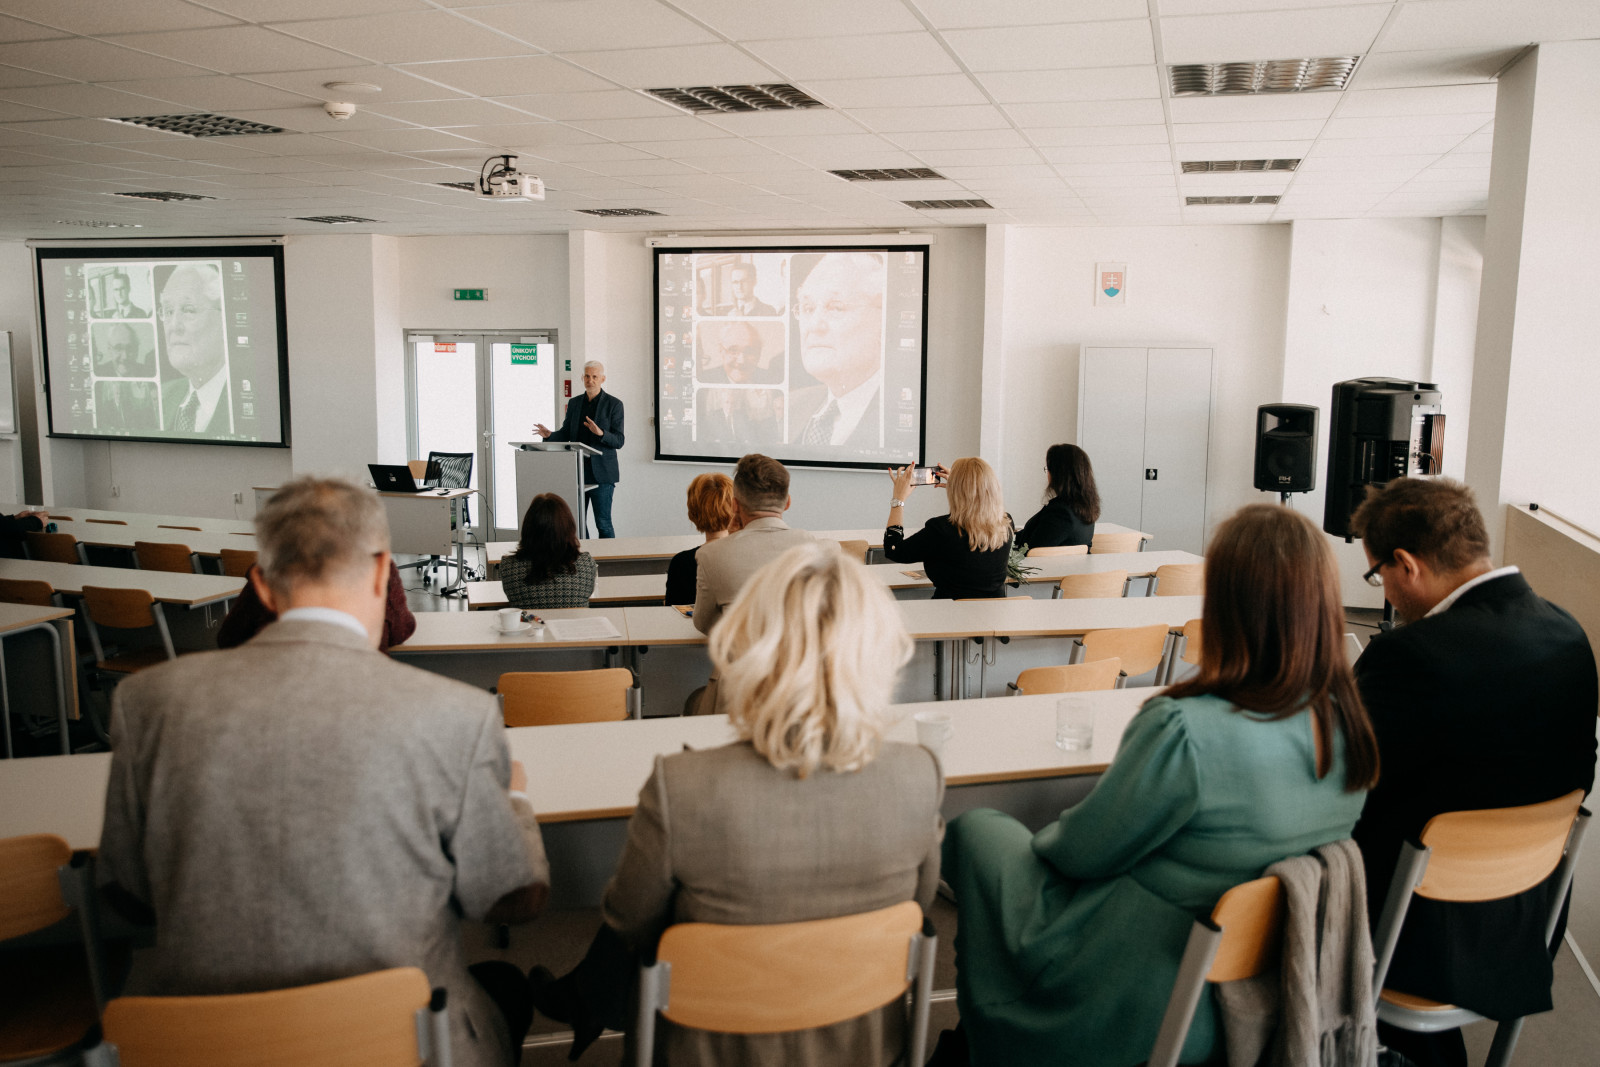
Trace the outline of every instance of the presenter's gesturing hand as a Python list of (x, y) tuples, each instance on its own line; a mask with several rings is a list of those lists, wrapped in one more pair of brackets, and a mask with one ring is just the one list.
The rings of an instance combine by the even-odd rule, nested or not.
[(552, 432), (548, 427), (543, 424), (535, 424), (534, 429), (542, 438), (548, 438)]
[(598, 436), (603, 436), (603, 432), (591, 418), (587, 417), (584, 420), (584, 427), (590, 432)]

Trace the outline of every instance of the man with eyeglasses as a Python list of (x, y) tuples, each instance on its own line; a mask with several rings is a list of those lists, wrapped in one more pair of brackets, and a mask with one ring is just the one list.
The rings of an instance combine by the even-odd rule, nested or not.
[(801, 283), (793, 305), (798, 326), (802, 367), (822, 384), (792, 393), (789, 444), (818, 448), (841, 446), (848, 450), (878, 449), (881, 444), (880, 392), (883, 357), (883, 305), (887, 275), (883, 257), (876, 252), (825, 253)]
[[(1353, 834), (1366, 860), (1369, 911), (1376, 922), (1404, 840), (1415, 840), (1429, 819), (1443, 812), (1509, 807), (1548, 801), (1593, 785), (1596, 751), (1597, 671), (1588, 638), (1570, 614), (1535, 594), (1515, 566), (1494, 568), (1484, 522), (1469, 488), (1453, 480), (1402, 478), (1372, 492), (1351, 518), (1370, 563), (1366, 581), (1381, 586), (1405, 625), (1374, 637), (1355, 665), (1357, 680), (1377, 734), (1382, 770)], [(1550, 890), (1541, 886), (1504, 900), (1461, 905), (1414, 898), (1386, 985), (1393, 989), (1467, 1008), (1497, 1020), (1551, 1010), (1552, 964), (1544, 933)], [(1380, 1039), (1422, 1065), (1467, 1064), (1460, 1030), (1419, 1036), (1380, 1024)]]
[(761, 333), (752, 323), (734, 322), (715, 327), (705, 326), (706, 333), (716, 330), (715, 342), (710, 345), (719, 359), (714, 366), (702, 353), (700, 361), (702, 382), (744, 384), (752, 383), (773, 384), (781, 381), (782, 367), (770, 360), (763, 362), (764, 345)]
[(220, 275), (214, 265), (192, 262), (174, 268), (160, 291), (158, 309), (167, 360), (180, 376), (162, 384), (163, 429), (178, 433), (228, 434), (232, 431), (231, 409), (228, 384)]

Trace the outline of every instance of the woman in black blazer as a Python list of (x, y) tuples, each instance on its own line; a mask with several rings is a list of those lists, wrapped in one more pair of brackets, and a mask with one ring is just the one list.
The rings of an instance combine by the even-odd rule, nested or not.
[(1012, 537), (1011, 521), (1004, 509), (999, 479), (992, 467), (979, 457), (959, 458), (949, 469), (939, 466), (936, 486), (948, 489), (949, 514), (930, 518), (921, 530), (907, 538), (903, 528), (903, 504), (912, 491), (912, 466), (894, 472), (893, 498), (884, 540), (884, 555), (896, 563), (921, 562), (928, 577), (933, 583), (936, 600), (1004, 597)]
[(1091, 545), (1101, 508), (1091, 464), (1086, 452), (1074, 444), (1055, 444), (1046, 451), (1046, 467), (1048, 477), (1045, 505), (1030, 519), (1017, 536), (1017, 544), (1029, 549), (1060, 546)]

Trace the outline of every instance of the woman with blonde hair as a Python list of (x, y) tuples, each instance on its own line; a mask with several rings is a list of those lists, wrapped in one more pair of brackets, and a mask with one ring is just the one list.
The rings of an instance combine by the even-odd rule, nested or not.
[[(1117, 755), (1088, 797), (1036, 834), (999, 811), (970, 811), (952, 822), (944, 848), (944, 873), (958, 899), (957, 992), (965, 1043), (948, 1033), (931, 1063), (989, 1065), (1054, 1062), (1083, 1067), (1120, 1067), (1145, 1060), (1154, 1042), (1190, 928), (1232, 886), (1258, 877), (1272, 863), (1348, 837), (1379, 774), (1377, 744), (1345, 653), (1339, 580), (1329, 542), (1310, 520), (1287, 507), (1248, 505), (1220, 526), (1207, 551), (1201, 664), (1197, 675), (1146, 701), (1123, 734)], [(1208, 1063), (1218, 1032), (1209, 990), (1199, 1005), (1181, 1060)]]
[[(889, 593), (829, 542), (792, 548), (754, 574), (711, 633), (709, 649), (737, 740), (730, 745), (658, 757), (629, 824), (625, 847), (601, 905), (604, 924), (579, 968), (558, 980), (539, 967), (530, 976), (538, 1009), (575, 1029), (573, 1059), (604, 1025), (621, 1030), (629, 1024), (625, 992), (639, 953), (650, 951), (668, 924), (695, 921), (736, 924), (784, 923), (867, 912), (911, 899), (926, 907), (937, 888), (943, 778), (931, 752), (916, 745), (884, 741), (894, 686), (912, 647)], [(904, 1017), (898, 1001), (878, 1011), (817, 1030), (773, 1035), (740, 1035), (691, 1030), (662, 1022), (657, 1044), (669, 1063), (891, 1064), (903, 1047)]]
[(929, 519), (917, 533), (907, 538), (903, 525), (903, 507), (913, 491), (913, 467), (890, 470), (894, 480), (889, 517), (884, 539), (884, 553), (889, 560), (899, 563), (921, 562), (929, 579), (934, 583), (934, 599), (958, 599), (1004, 597), (1012, 535), (1011, 521), (1004, 508), (999, 480), (992, 467), (979, 457), (957, 459), (951, 467), (937, 466), (935, 486), (947, 489), (949, 513)]
[[(731, 477), (721, 473), (700, 474), (690, 482), (687, 492), (687, 509), (689, 521), (705, 538), (706, 544), (727, 536), (739, 528), (739, 518)], [(697, 556), (700, 545), (674, 554), (668, 565), (666, 581), (666, 605), (691, 605), (696, 602)]]

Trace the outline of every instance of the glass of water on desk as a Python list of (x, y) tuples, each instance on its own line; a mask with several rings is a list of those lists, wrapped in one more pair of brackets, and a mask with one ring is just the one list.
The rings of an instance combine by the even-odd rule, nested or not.
[(1086, 694), (1069, 694), (1061, 697), (1057, 702), (1055, 740), (1056, 746), (1064, 751), (1073, 752), (1084, 752), (1092, 749), (1095, 719), (1095, 703), (1092, 697)]

